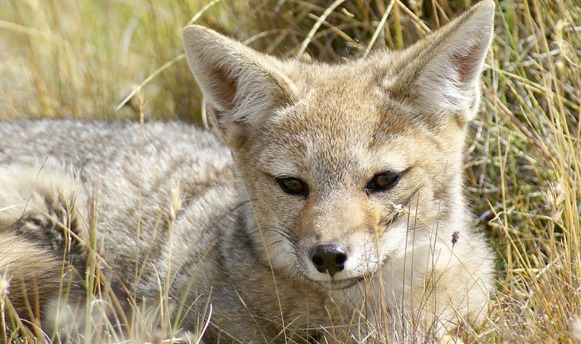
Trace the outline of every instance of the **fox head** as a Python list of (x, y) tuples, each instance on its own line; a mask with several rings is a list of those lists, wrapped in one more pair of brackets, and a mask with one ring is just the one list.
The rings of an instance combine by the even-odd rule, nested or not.
[(411, 232), (418, 236), (434, 233), (453, 233), (456, 227), (465, 225), (462, 190), (463, 148), (467, 125), (479, 108), (479, 77), (492, 35), (494, 2), (487, 0), (475, 6), (463, 15), (405, 50), (378, 52), (370, 57), (335, 65), (282, 60), (260, 53), (204, 27), (192, 25), (184, 28), (183, 35), (188, 63), (206, 99), (208, 112), (214, 120), (216, 130), (232, 150), (250, 206), (245, 224), (249, 234), (263, 251), (265, 259), (279, 273), (326, 288), (335, 289), (345, 288), (376, 272), (384, 263), (402, 256), (408, 248), (405, 241)]

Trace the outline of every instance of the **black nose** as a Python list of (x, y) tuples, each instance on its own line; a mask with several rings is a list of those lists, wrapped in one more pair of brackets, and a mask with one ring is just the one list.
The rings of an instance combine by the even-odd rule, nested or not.
[(327, 245), (319, 245), (312, 249), (311, 254), (311, 259), (317, 270), (321, 273), (328, 273), (332, 278), (335, 273), (342, 271), (348, 258), (347, 248), (340, 244), (329, 244)]

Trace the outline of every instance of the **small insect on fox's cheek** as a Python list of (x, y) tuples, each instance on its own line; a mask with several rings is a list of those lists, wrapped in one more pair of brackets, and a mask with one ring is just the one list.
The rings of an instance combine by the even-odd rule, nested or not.
[(385, 216), (381, 210), (378, 206), (374, 206), (371, 212), (371, 222), (373, 225), (373, 233), (377, 236), (382, 236), (385, 231), (386, 227)]
[(396, 219), (398, 214), (394, 211), (386, 212), (380, 207), (376, 205), (372, 208), (370, 212), (370, 216), (371, 230), (373, 234), (377, 237), (382, 236), (392, 223)]

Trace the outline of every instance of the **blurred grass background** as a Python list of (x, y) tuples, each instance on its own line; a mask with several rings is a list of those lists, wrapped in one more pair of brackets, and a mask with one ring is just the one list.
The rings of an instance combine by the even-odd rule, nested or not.
[[(397, 49), (409, 45), (469, 7), (472, 2), (456, 0), (371, 0), (347, 1), (253, 0), (247, 1), (91, 0), (0, 0), (0, 119), (69, 117), (113, 120), (164, 119), (199, 120), (201, 99), (183, 56), (180, 32), (182, 27), (191, 22), (206, 25), (244, 41), (258, 50), (284, 57), (293, 57), (303, 51), (315, 60), (332, 61), (363, 55), (369, 47)], [(477, 340), (493, 343), (566, 343), (572, 341), (572, 324), (581, 314), (581, 127), (580, 118), (581, 60), (581, 6), (577, 0), (501, 0), (497, 2), (496, 33), (484, 74), (482, 114), (474, 123), (467, 149), (467, 187), (479, 222), (498, 254), (498, 293), (493, 298), (490, 326), (478, 335)], [(134, 94), (124, 107), (122, 99)]]

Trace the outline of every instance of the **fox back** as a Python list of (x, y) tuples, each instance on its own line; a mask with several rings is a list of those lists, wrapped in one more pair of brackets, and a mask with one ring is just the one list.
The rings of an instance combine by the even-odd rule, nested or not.
[[(50, 309), (41, 305), (57, 297), (68, 268), (79, 276), (68, 280), (72, 302), (87, 298), (83, 278), (90, 257), (98, 256), (106, 282), (126, 310), (136, 306), (166, 304), (184, 329), (196, 332), (206, 323), (205, 341), (285, 341), (304, 342), (373, 337), (379, 342), (442, 338), (468, 323), (477, 326), (486, 320), (488, 296), (492, 288), (493, 256), (482, 236), (475, 230), (462, 192), (464, 143), (468, 125), (479, 109), (479, 78), (492, 34), (493, 2), (488, 0), (403, 51), (380, 51), (369, 57), (333, 65), (279, 59), (256, 51), (202, 26), (187, 26), (183, 32), (187, 61), (206, 99), (206, 110), (216, 135), (179, 123), (114, 124), (66, 121), (2, 123), (0, 132), (0, 253), (16, 239), (23, 249), (0, 256), (0, 272), (6, 270), (15, 290), (27, 289), (33, 279), (46, 279), (38, 312), (28, 317), (46, 319)], [(33, 249), (44, 251), (43, 265), (22, 274)], [(20, 292), (10, 297), (19, 314), (32, 309)], [(48, 326), (58, 328), (58, 318)]]

